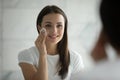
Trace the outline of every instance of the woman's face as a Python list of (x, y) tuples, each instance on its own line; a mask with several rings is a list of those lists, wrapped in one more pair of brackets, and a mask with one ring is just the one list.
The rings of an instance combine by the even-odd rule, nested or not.
[(50, 13), (52, 14), (45, 15), (43, 18), (43, 20), (41, 26), (45, 28), (47, 32), (46, 43), (53, 44), (57, 44), (63, 37), (65, 25), (65, 21), (63, 16), (61, 14), (55, 13)]

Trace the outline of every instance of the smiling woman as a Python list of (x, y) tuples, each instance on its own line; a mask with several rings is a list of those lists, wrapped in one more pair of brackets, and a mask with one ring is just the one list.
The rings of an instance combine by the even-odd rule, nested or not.
[(72, 79), (73, 80), (78, 80), (74, 78), (74, 75), (78, 74), (79, 72), (83, 70), (84, 67), (82, 59), (80, 55), (80, 54), (77, 53), (68, 49), (68, 42), (67, 31), (67, 27), (68, 23), (67, 18), (63, 10), (58, 7), (54, 5), (50, 5), (52, 6), (47, 6), (43, 8), (41, 12), (39, 14), (37, 20), (37, 24), (36, 24), (38, 32), (38, 36), (35, 42), (35, 46), (32, 47), (28, 49), (21, 51), (18, 56), (19, 64), (22, 70), (25, 80), (59, 80), (63, 79), (68, 80)]
[(41, 24), (42, 27), (43, 25), (46, 30), (48, 35), (47, 39), (46, 37), (46, 42), (49, 42), (49, 45), (51, 42), (51, 44), (55, 43), (56, 44), (57, 43), (62, 39), (64, 31), (64, 26), (65, 28), (64, 23), (64, 17), (60, 14), (53, 13), (51, 14), (46, 15), (43, 19), (43, 24)]

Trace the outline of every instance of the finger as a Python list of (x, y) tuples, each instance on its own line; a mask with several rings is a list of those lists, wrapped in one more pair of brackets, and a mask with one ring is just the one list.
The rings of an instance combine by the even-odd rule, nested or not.
[(45, 42), (47, 33), (45, 28), (41, 27), (38, 25), (39, 31), (40, 32), (38, 37), (37, 38), (35, 43), (38, 44), (46, 43)]
[(37, 25), (39, 33), (40, 35), (40, 30), (43, 28), (39, 25)]
[(40, 31), (40, 35), (41, 35), (43, 40), (45, 40), (45, 39), (47, 35), (46, 29), (44, 28), (43, 27)]

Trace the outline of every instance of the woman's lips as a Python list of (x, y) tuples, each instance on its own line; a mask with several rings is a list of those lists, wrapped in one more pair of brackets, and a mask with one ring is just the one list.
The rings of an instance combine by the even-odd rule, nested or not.
[(52, 39), (55, 39), (59, 36), (55, 35), (50, 35), (49, 37)]

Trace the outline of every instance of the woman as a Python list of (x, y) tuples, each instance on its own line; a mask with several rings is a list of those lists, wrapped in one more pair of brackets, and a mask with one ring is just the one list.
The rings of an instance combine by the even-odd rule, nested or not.
[(21, 51), (19, 55), (18, 54), (19, 64), (22, 70), (25, 80), (62, 80), (60, 79), (68, 80), (72, 79), (76, 80), (73, 77), (79, 72), (83, 69), (83, 65), (82, 60), (79, 54), (75, 53), (76, 52), (69, 51), (68, 46), (67, 29), (67, 25), (68, 23), (67, 18), (64, 12), (58, 7), (54, 5), (50, 6), (45, 6), (39, 14), (37, 20), (37, 28), (39, 36), (37, 38), (35, 42), (35, 46), (25, 50)]
[[(102, 28), (103, 27), (101, 32), (102, 32), (100, 37), (101, 41), (97, 44), (96, 53), (93, 54), (96, 55), (92, 57), (98, 61), (100, 62), (97, 62), (95, 67), (89, 72), (83, 75), (83, 73), (80, 74), (84, 76), (80, 76), (80, 80), (120, 80), (120, 20), (119, 22), (120, 16), (120, 4), (119, 0), (100, 0), (102, 1), (100, 7), (100, 16), (102, 24)], [(112, 47), (110, 51), (114, 50), (116, 52), (114, 52), (116, 56), (114, 60), (109, 60), (105, 59), (108, 57), (102, 56), (105, 55), (106, 55), (105, 50), (107, 44), (108, 46), (108, 43), (110, 47)], [(102, 55), (101, 56), (100, 53), (104, 54)], [(99, 50), (103, 50), (104, 51), (99, 51)], [(110, 52), (106, 53), (109, 54)], [(98, 49), (99, 48), (101, 49)]]
[(107, 55), (111, 54), (107, 52), (108, 47), (111, 47), (112, 48), (115, 53), (116, 51), (118, 55), (119, 54), (120, 46), (120, 36), (119, 38), (120, 30), (119, 20), (120, 18), (120, 9), (117, 7), (120, 7), (119, 3), (120, 4), (118, 1), (120, 0), (114, 0), (116, 1), (110, 0), (102, 0), (100, 8), (100, 15), (102, 22), (103, 27), (102, 28), (101, 33), (99, 37), (98, 41), (92, 52), (92, 56), (93, 58), (96, 62), (100, 62), (100, 61), (108, 59), (109, 56)]

